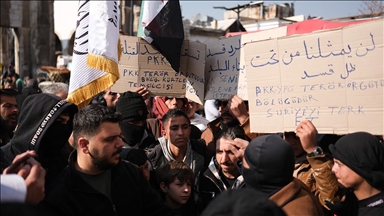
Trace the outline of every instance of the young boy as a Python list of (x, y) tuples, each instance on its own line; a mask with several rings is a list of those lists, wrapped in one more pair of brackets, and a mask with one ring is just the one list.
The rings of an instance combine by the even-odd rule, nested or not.
[(193, 172), (188, 165), (183, 162), (179, 161), (172, 161), (167, 164), (161, 167), (156, 170), (156, 174), (158, 178), (158, 181), (163, 198), (164, 197), (166, 204), (176, 211), (182, 216), (193, 216), (198, 215), (197, 211), (192, 207), (193, 203), (193, 200), (187, 201), (190, 199), (194, 176)]
[(358, 132), (346, 135), (338, 140), (335, 145), (329, 147), (335, 162), (332, 170), (335, 174), (339, 183), (351, 191), (346, 195), (346, 199), (337, 215), (343, 216), (344, 215), (352, 216), (357, 215), (359, 216), (384, 215), (384, 150), (379, 140), (374, 136), (368, 133), (362, 132)]

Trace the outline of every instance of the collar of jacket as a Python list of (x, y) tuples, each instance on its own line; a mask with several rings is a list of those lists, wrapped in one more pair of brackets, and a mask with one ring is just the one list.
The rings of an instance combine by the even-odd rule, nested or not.
[[(68, 167), (69, 171), (69, 180), (68, 185), (69, 183), (69, 188), (73, 190), (85, 192), (90, 193), (95, 193), (99, 194), (100, 193), (86, 182), (84, 180), (79, 174), (74, 165), (77, 160), (77, 151), (75, 150), (70, 154), (69, 159)], [(115, 181), (120, 177), (118, 176), (122, 176), (125, 171), (121, 159), (118, 164), (111, 169), (111, 185), (113, 185)]]
[[(213, 156), (209, 164), (208, 169), (203, 174), (215, 184), (216, 184), (221, 191), (227, 190), (227, 188), (221, 178), (219, 172), (221, 172), (220, 167), (217, 163), (215, 156), (214, 158)], [(242, 175), (239, 175), (234, 183), (231, 187), (231, 189), (240, 188), (244, 185), (244, 179)]]

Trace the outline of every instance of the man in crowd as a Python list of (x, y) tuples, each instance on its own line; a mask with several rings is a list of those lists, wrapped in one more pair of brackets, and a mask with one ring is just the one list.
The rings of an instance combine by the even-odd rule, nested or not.
[(205, 144), (199, 140), (190, 139), (191, 128), (190, 125), (190, 121), (186, 113), (179, 109), (171, 109), (164, 115), (162, 119), (164, 127), (163, 135), (164, 136), (158, 139), (160, 145), (156, 145), (153, 149), (149, 149), (148, 157), (152, 164), (154, 169), (160, 167), (173, 160), (186, 162), (185, 163), (194, 171), (195, 176), (201, 171), (205, 170), (206, 155), (205, 152)]
[(35, 94), (36, 94), (41, 92), (38, 86), (38, 84), (36, 80), (34, 79), (28, 79), (28, 80), (26, 83), (26, 85), (24, 89), (23, 87), (22, 93), (18, 95), (17, 96), (16, 98), (18, 106), (19, 107), (21, 108), (24, 100), (26, 100), (24, 99), (30, 95)]
[(196, 126), (198, 128), (203, 132), (207, 127), (207, 125), (209, 122), (208, 120), (201, 116), (196, 113), (200, 106), (199, 104), (189, 99), (188, 98), (187, 110), (186, 112), (191, 121), (191, 124)]
[[(154, 134), (155, 139), (157, 139), (162, 136), (162, 132), (164, 129), (163, 121), (162, 120), (164, 115), (171, 109), (180, 109), (186, 113), (188, 101), (186, 98), (166, 97), (155, 97), (153, 100), (153, 113), (155, 117), (156, 118), (148, 119), (147, 121), (148, 127), (152, 132), (153, 136)], [(200, 129), (193, 125), (191, 125), (191, 129), (190, 138), (196, 139), (200, 139), (201, 135), (201, 133)]]
[(141, 94), (134, 92), (128, 91), (121, 95), (119, 99), (116, 104), (116, 111), (122, 114), (122, 120), (120, 123), (120, 129), (122, 130), (123, 140), (127, 145), (126, 147), (140, 148), (143, 149), (154, 147), (156, 141), (153, 135), (146, 130), (146, 121), (148, 112), (144, 99)]
[(13, 89), (0, 89), (0, 110), (2, 125), (1, 123), (0, 142), (0, 146), (2, 146), (9, 142), (13, 135), (13, 132), (17, 124), (19, 110), (17, 104), (16, 100), (16, 96), (18, 95), (17, 91)]
[(263, 194), (285, 211), (288, 216), (295, 215), (314, 215), (323, 216), (325, 213), (317, 198), (311, 192), (308, 187), (304, 185), (301, 181), (292, 176), (294, 169), (294, 153), (290, 144), (277, 135), (266, 135), (255, 138), (249, 144), (243, 140), (235, 139), (232, 143), (232, 150), (239, 159), (242, 159), (242, 174), (247, 187), (255, 189)]
[(10, 76), (12, 80), (13, 84), (13, 88), (15, 88), (18, 92), (18, 94), (21, 94), (25, 84), (24, 83), (23, 79), (13, 70), (13, 71), (12, 73), (12, 69), (10, 75)]
[(53, 94), (63, 99), (66, 99), (68, 95), (68, 92), (69, 88), (68, 84), (61, 82), (56, 82), (49, 85), (43, 86), (41, 90), (44, 94), (45, 93)]
[(251, 133), (250, 130), (249, 116), (246, 104), (244, 102), (239, 96), (235, 95), (228, 100), (216, 100), (215, 103), (218, 108), (220, 115), (220, 117), (215, 120), (208, 123), (207, 129), (202, 133), (201, 138), (205, 141), (207, 146), (207, 150), (209, 154), (214, 155), (215, 153), (215, 146), (214, 137), (224, 126), (228, 126), (228, 127), (232, 126), (239, 125), (243, 128), (248, 138), (253, 139), (261, 134)]
[(216, 142), (216, 153), (214, 157), (212, 157), (207, 170), (206, 169), (204, 173), (200, 173), (198, 184), (199, 198), (199, 202), (201, 205), (202, 210), (216, 197), (221, 193), (227, 190), (233, 189), (240, 188), (244, 186), (244, 181), (237, 167), (238, 160), (234, 154), (231, 150), (231, 144), (227, 141), (238, 138), (242, 139), (247, 140), (246, 136), (243, 129), (239, 126), (232, 127), (226, 128), (220, 131), (215, 138)]
[(60, 176), (54, 184), (47, 192), (46, 198), (40, 207), (47, 213), (53, 215), (167, 215), (173, 215), (170, 208), (166, 207), (158, 194), (151, 187), (137, 166), (119, 159), (121, 150), (124, 145), (120, 128), (119, 123), (121, 119), (121, 115), (110, 108), (103, 106), (93, 104), (81, 109), (75, 117), (74, 122), (73, 134), (76, 150), (70, 155), (69, 164), (63, 171)]
[(335, 203), (340, 202), (340, 198), (337, 193), (339, 189), (336, 177), (331, 170), (333, 163), (332, 158), (324, 153), (320, 146), (318, 146), (316, 140), (317, 130), (310, 120), (302, 120), (296, 128), (296, 133), (292, 132), (284, 132), (284, 139), (289, 143), (290, 143), (293, 149), (295, 158), (295, 168), (293, 174), (294, 177), (302, 181), (312, 192), (319, 200), (323, 207), (329, 210), (325, 202)]
[(64, 153), (64, 146), (67, 142), (72, 130), (72, 120), (74, 115), (77, 111), (77, 106), (51, 94), (40, 93), (28, 96), (25, 100), (19, 116), (18, 126), (11, 141), (0, 149), (5, 154), (1, 159), (1, 168), (4, 169), (9, 166), (15, 157), (19, 154), (29, 150), (34, 150), (38, 156), (37, 161), (47, 170), (46, 177), (46, 186), (67, 166), (67, 158)]
[(345, 201), (341, 204), (342, 208), (341, 209), (335, 208), (336, 206), (329, 205), (336, 210), (337, 215), (344, 216), (353, 216), (358, 215), (360, 216), (383, 215), (384, 211), (384, 150), (379, 140), (374, 136), (365, 132), (358, 132), (346, 135), (338, 140), (335, 145), (330, 145), (329, 149), (330, 149), (334, 158), (334, 164), (332, 170), (335, 174), (339, 183), (344, 187), (350, 190), (346, 195)]

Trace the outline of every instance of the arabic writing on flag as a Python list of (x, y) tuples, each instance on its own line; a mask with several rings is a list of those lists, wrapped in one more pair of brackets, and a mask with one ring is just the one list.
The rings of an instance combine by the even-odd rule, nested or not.
[(119, 10), (117, 1), (100, 1), (80, 0), (78, 10), (77, 26), (75, 36), (73, 56), (73, 67), (70, 78), (69, 93), (67, 100), (75, 104), (80, 108), (88, 105), (93, 96), (110, 87), (119, 79), (118, 62), (121, 51), (119, 40)]

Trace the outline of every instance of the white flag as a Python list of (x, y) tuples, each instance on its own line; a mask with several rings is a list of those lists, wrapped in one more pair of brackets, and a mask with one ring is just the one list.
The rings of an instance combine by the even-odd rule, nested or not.
[(67, 100), (75, 104), (80, 108), (88, 105), (93, 96), (110, 87), (119, 79), (118, 62), (121, 53), (121, 49), (119, 39), (119, 9), (117, 1), (100, 1), (80, 0), (78, 10), (77, 27), (75, 36), (72, 66), (69, 88), (69, 94)]

